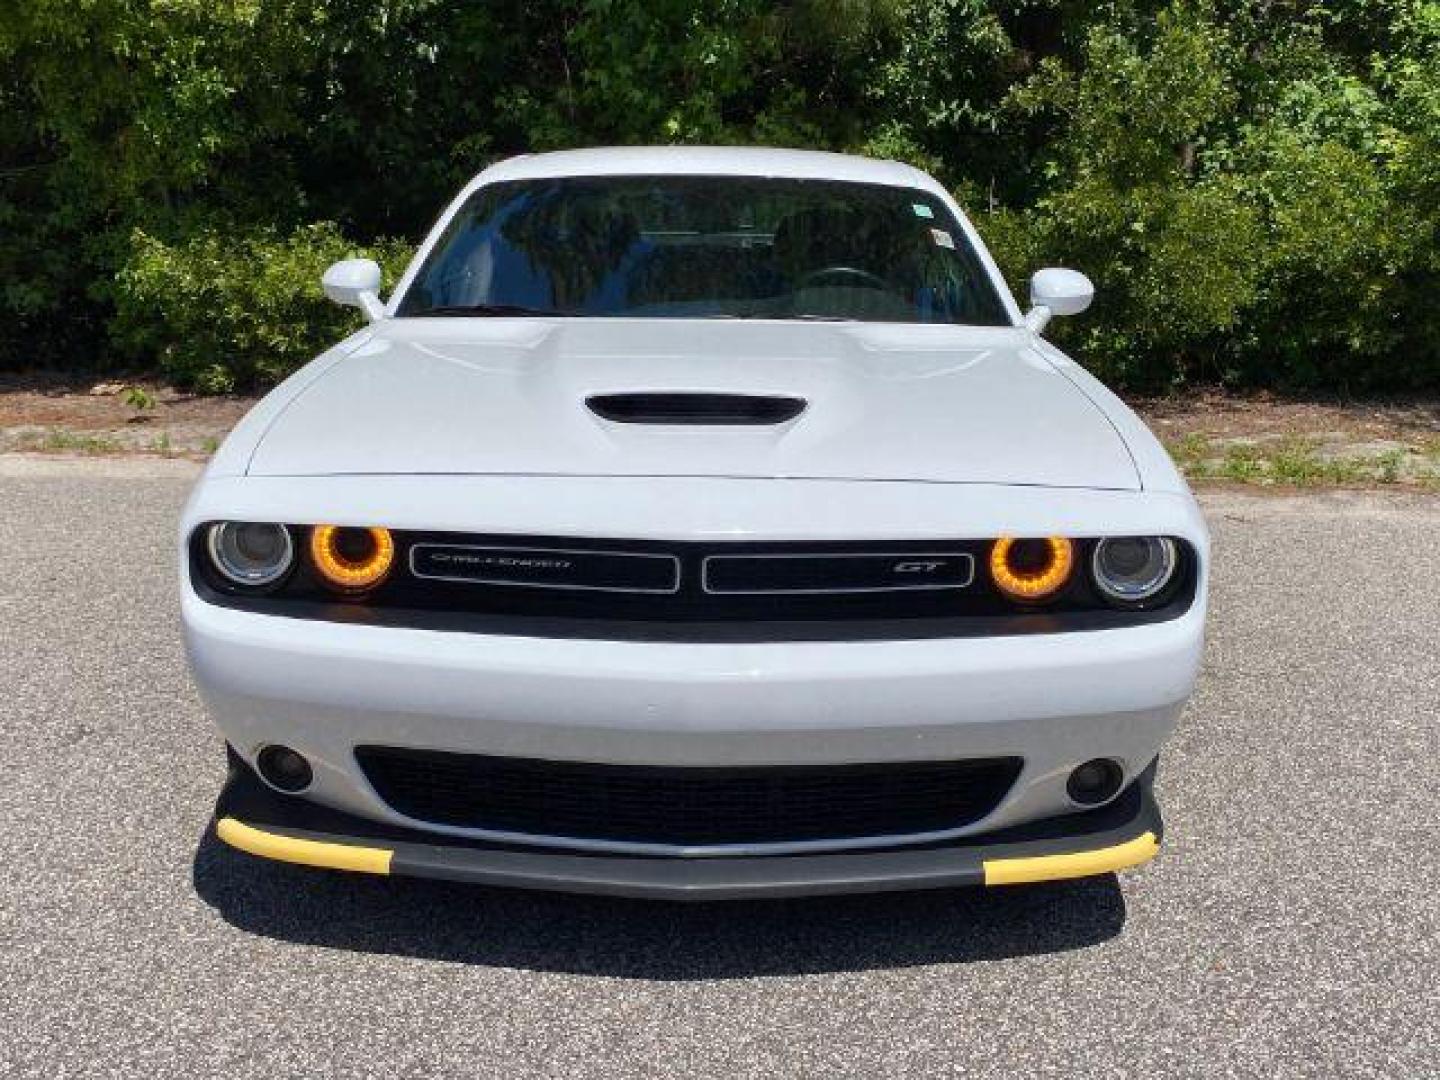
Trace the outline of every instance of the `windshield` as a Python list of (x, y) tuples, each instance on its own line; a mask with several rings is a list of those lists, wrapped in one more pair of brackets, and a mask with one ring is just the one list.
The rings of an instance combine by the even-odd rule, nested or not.
[(549, 178), (491, 184), (478, 189), (455, 216), (421, 267), (398, 309), (399, 316), (486, 315), (553, 315), (590, 317), (824, 319), (1008, 326), (1011, 320), (975, 252), (944, 202), (923, 191), (888, 186), (807, 179), (675, 176)]

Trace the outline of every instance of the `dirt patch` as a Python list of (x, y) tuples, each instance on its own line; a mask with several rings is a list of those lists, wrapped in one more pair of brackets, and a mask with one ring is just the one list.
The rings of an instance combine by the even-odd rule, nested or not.
[(207, 458), (232, 427), (256, 401), (256, 397), (205, 397), (183, 392), (150, 379), (115, 377), (84, 379), (48, 374), (26, 375), (0, 375), (0, 452), (31, 451), (67, 454), (139, 454)]
[(1440, 488), (1440, 399), (1424, 398), (1360, 401), (1329, 399), (1292, 399), (1263, 394), (1239, 395), (1207, 391), (1174, 398), (1132, 400), (1132, 404), (1162, 440), (1184, 472), (1193, 479), (1297, 486), (1398, 484)]
[[(1165, 398), (1133, 398), (1130, 402), (1166, 445), (1182, 469), (1191, 479), (1285, 486), (1359, 486), (1392, 485), (1440, 488), (1440, 398), (1370, 401), (1284, 398), (1266, 394), (1236, 395), (1212, 390)], [(259, 396), (201, 397), (143, 377), (83, 378), (50, 374), (0, 375), (0, 452), (36, 452), (67, 455), (143, 455), (206, 459)]]
[(1180, 397), (1129, 399), (1130, 403), (1162, 438), (1198, 434), (1217, 439), (1339, 436), (1356, 442), (1431, 443), (1440, 438), (1440, 398), (1352, 402), (1336, 400), (1283, 398), (1268, 394), (1243, 395), (1204, 390)]

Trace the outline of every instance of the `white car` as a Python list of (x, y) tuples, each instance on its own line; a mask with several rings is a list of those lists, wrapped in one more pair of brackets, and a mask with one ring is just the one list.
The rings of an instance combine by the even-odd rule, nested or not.
[(444, 213), (387, 302), (373, 262), (342, 261), (324, 275), (329, 297), (364, 309), (370, 324), (303, 368), (257, 405), (220, 448), (182, 515), (183, 628), (196, 683), (229, 746), (231, 771), (215, 812), (219, 838), (252, 854), (314, 866), (562, 890), (698, 898), (1006, 884), (1105, 873), (1150, 859), (1163, 831), (1152, 790), (1157, 758), (1198, 674), (1206, 604), (1208, 535), (1193, 498), (1157, 440), (1114, 395), (1040, 336), (1048, 318), (1084, 310), (1093, 290), (1078, 272), (1040, 270), (1022, 314), (969, 220), (933, 178), (904, 164), (829, 154), (755, 149), (635, 148), (520, 156), (481, 172)]

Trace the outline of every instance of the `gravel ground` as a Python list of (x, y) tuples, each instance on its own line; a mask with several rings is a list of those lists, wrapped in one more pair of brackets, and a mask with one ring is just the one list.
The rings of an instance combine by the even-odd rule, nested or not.
[(0, 1075), (686, 1075), (769, 1076), (794, 1074), (1440, 1076), (1439, 860), (1440, 499), (1416, 495), (1335, 493), (1298, 498), (1211, 489), (1203, 495), (1218, 541), (1211, 642), (1200, 690), (1162, 765), (1160, 791), (1170, 833), (1157, 862), (1123, 876), (1021, 889), (695, 907), (525, 894), (313, 872), (246, 858), (207, 837), (208, 810), (222, 778), (221, 753), (187, 678), (177, 632), (171, 529), (195, 468), (176, 461), (0, 459), (0, 823), (0, 1032)]

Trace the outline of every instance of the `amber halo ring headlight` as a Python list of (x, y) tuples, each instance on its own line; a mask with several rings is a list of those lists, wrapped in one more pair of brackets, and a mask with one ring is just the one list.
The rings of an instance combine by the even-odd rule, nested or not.
[(212, 566), (228, 583), (249, 588), (265, 588), (281, 580), (290, 570), (294, 560), (294, 549), (289, 530), (284, 525), (260, 522), (221, 522), (210, 525), (206, 537), (206, 545)]
[(375, 527), (358, 528), (318, 524), (311, 529), (309, 548), (312, 563), (321, 581), (335, 590), (350, 593), (362, 592), (372, 588), (384, 580), (393, 566), (395, 551), (394, 541), (387, 529)]
[(1124, 604), (1140, 603), (1158, 596), (1172, 581), (1179, 563), (1175, 541), (1165, 537), (1141, 536), (1104, 538), (1095, 545), (1092, 560), (1092, 571), (1097, 589), (1109, 600)]
[(1013, 599), (1028, 602), (1037, 602), (1049, 599), (1058, 593), (1070, 579), (1074, 564), (1074, 550), (1072, 542), (1064, 537), (1020, 538), (1001, 536), (992, 546), (989, 563), (992, 579), (1002, 592)]

